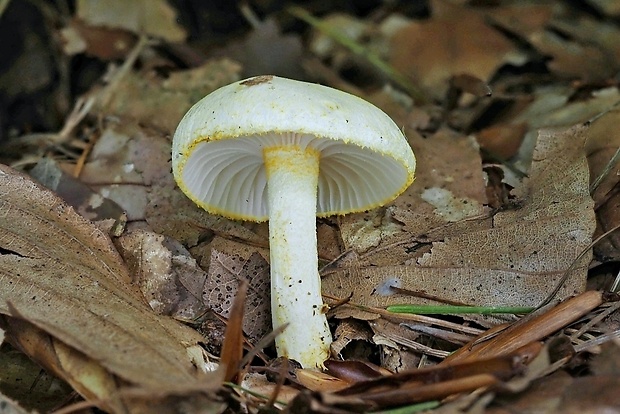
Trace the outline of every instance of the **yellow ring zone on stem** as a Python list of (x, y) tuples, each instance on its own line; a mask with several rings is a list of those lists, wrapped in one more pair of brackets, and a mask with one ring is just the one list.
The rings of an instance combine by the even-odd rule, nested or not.
[(274, 171), (275, 168), (288, 171), (293, 179), (293, 177), (302, 175), (307, 176), (313, 175), (318, 177), (319, 171), (319, 167), (320, 151), (311, 147), (307, 147), (303, 148), (298, 145), (282, 145), (263, 148), (263, 156), (268, 180), (270, 175), (270, 171)]

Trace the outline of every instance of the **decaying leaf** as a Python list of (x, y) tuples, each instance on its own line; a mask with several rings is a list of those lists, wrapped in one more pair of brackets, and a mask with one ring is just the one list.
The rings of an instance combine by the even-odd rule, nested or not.
[[(144, 125), (149, 125), (171, 134), (184, 114), (191, 106), (206, 95), (219, 87), (239, 79), (240, 65), (228, 59), (208, 60), (204, 65), (184, 71), (175, 72), (164, 78), (153, 72), (145, 73), (130, 72), (126, 73), (116, 73), (120, 78), (116, 84), (112, 82), (103, 90), (97, 89), (90, 92), (100, 98), (96, 110), (100, 111), (102, 116), (114, 115), (126, 119), (133, 119)], [(107, 92), (111, 98), (106, 100)]]
[[(139, 228), (144, 220), (154, 232), (170, 237), (188, 246), (195, 246), (200, 239), (217, 234), (225, 235), (257, 245), (268, 245), (266, 237), (260, 236), (237, 222), (209, 214), (195, 205), (178, 189), (170, 172), (170, 141), (163, 134), (128, 120), (118, 125), (108, 125), (93, 148), (90, 159), (85, 165), (80, 179), (98, 192), (104, 198), (109, 198), (121, 206), (127, 214), (129, 220), (137, 223)], [(133, 228), (131, 222), (128, 227)]]
[(127, 410), (127, 407), (118, 396), (119, 389), (122, 385), (115, 376), (95, 360), (53, 338), (45, 332), (26, 321), (15, 318), (7, 318), (6, 324), (11, 334), (11, 342), (24, 353), (32, 358), (49, 372), (54, 375), (65, 380), (71, 387), (88, 400), (100, 401), (99, 406), (104, 409), (117, 412)]
[[(421, 255), (424, 251), (425, 244), (438, 240), (442, 240), (449, 235), (463, 231), (461, 223), (465, 220), (487, 215), (484, 181), (478, 147), (474, 139), (445, 130), (441, 130), (432, 136), (425, 139), (412, 132), (407, 135), (416, 156), (417, 162), (416, 181), (387, 208), (373, 210), (367, 213), (346, 215), (340, 219), (341, 235), (345, 250), (353, 250), (364, 257), (356, 265), (392, 265), (405, 262)], [(468, 230), (472, 231), (474, 222), (470, 222)], [(488, 224), (480, 223), (484, 228), (488, 228)]]
[(91, 56), (95, 56), (103, 60), (110, 60), (123, 58), (127, 55), (136, 42), (136, 36), (125, 30), (91, 26), (78, 19), (72, 19), (67, 26), (60, 31), (63, 42), (63, 49), (66, 55), (74, 55), (80, 53), (85, 53)]
[[(620, 169), (618, 163), (608, 165), (620, 147), (620, 134), (616, 128), (620, 119), (620, 112), (619, 108), (614, 108), (592, 122), (591, 127), (588, 132), (587, 151), (592, 183), (599, 177), (603, 180), (594, 188), (593, 195), (597, 209), (597, 235), (607, 232), (620, 224), (620, 197), (618, 193), (618, 173)], [(594, 247), (598, 259), (602, 261), (619, 259), (618, 248), (620, 244), (620, 236), (617, 231), (610, 234)]]
[[(341, 351), (348, 345), (355, 341), (370, 342), (372, 335), (368, 328), (368, 326), (355, 319), (347, 319), (340, 322), (334, 334), (335, 339), (331, 346), (332, 352), (337, 355), (341, 355)], [(362, 355), (354, 355), (355, 358), (359, 358)]]
[(30, 176), (55, 193), (72, 207), (83, 217), (93, 221), (99, 221), (108, 219), (117, 220), (124, 216), (125, 211), (116, 203), (109, 198), (103, 196), (92, 189), (76, 178), (62, 170), (57, 162), (51, 158), (46, 157), (39, 161), (35, 167), (29, 173)]
[[(575, 128), (564, 132), (542, 131), (539, 137), (530, 176), (515, 192), (516, 204), (513, 209), (499, 212), (492, 217), (489, 228), (479, 228), (475, 221), (468, 226), (466, 221), (462, 232), (433, 243), (430, 252), (408, 265), (357, 268), (353, 266), (327, 275), (323, 278), (323, 291), (337, 297), (346, 297), (353, 291), (352, 302), (379, 307), (397, 303), (422, 303), (427, 302), (402, 293), (402, 289), (412, 292), (421, 291), (442, 299), (468, 304), (536, 306), (551, 293), (566, 271), (571, 271), (556, 300), (583, 291), (589, 254), (582, 255), (578, 262), (572, 263), (590, 243), (594, 227), (593, 203), (588, 190), (588, 171), (583, 149), (586, 132), (584, 128)], [(402, 288), (397, 292), (389, 290), (390, 286)]]
[(110, 28), (122, 28), (137, 34), (144, 34), (162, 38), (168, 41), (175, 42), (183, 41), (186, 36), (185, 30), (179, 25), (176, 19), (176, 12), (165, 0), (149, 1), (142, 0), (127, 2), (120, 0), (106, 0), (102, 1), (84, 0), (77, 0), (77, 16), (83, 20), (94, 26), (102, 26)]
[(141, 291), (151, 307), (158, 314), (174, 316), (183, 320), (193, 320), (203, 314), (205, 309), (202, 299), (202, 290), (207, 276), (205, 272), (199, 268), (196, 262), (182, 245), (173, 239), (150, 231), (137, 229), (119, 237), (115, 243), (119, 247), (119, 251), (125, 260)]
[[(7, 401), (6, 396), (19, 401), (22, 407), (41, 412), (48, 412), (58, 406), (61, 401), (65, 401), (73, 391), (72, 387), (50, 371), (42, 372), (39, 365), (27, 356), (8, 344), (3, 344), (0, 348), (0, 393), (0, 406), (5, 407), (2, 414), (13, 412), (5, 408), (18, 405), (14, 402)], [(7, 337), (7, 342), (13, 339)], [(1, 316), (3, 322), (7, 321)], [(17, 320), (11, 318), (13, 322)]]
[[(422, 22), (413, 22), (408, 26), (398, 31), (391, 39), (391, 63), (397, 69), (413, 78), (426, 90), (429, 95), (438, 98), (442, 98), (448, 88), (448, 81), (452, 76), (465, 73), (486, 81), (504, 63), (508, 61), (516, 55), (516, 48), (510, 41), (487, 23), (483, 12), (457, 6), (446, 2), (432, 1), (433, 16), (430, 20)], [(432, 47), (429, 47), (429, 39), (432, 39)]]
[(208, 277), (204, 287), (204, 301), (211, 309), (225, 317), (229, 316), (240, 282), (245, 281), (249, 282), (243, 325), (243, 330), (251, 339), (256, 340), (268, 333), (271, 329), (270, 306), (270, 282), (269, 265), (260, 253), (251, 250), (241, 244), (225, 240), (221, 238), (211, 243), (211, 253)]
[(137, 386), (161, 388), (195, 384), (201, 376), (199, 370), (189, 356), (188, 348), (202, 340), (197, 333), (171, 319), (155, 315), (131, 284), (129, 274), (109, 238), (96, 227), (81, 217), (50, 191), (41, 187), (26, 177), (4, 166), (0, 166), (0, 186), (3, 190), (0, 198), (0, 313), (15, 316), (30, 323), (95, 361), (115, 375)]
[[(245, 375), (241, 384), (242, 389), (238, 390), (239, 393), (247, 394), (245, 398), (256, 398), (255, 395), (261, 395), (268, 396), (273, 394), (276, 390), (277, 385), (267, 379), (264, 374), (254, 373), (250, 373)], [(290, 402), (299, 392), (299, 390), (291, 386), (286, 385), (278, 388), (278, 393), (277, 400), (286, 403)], [(276, 407), (280, 408), (282, 404), (276, 404)], [(250, 392), (243, 392), (246, 390)]]

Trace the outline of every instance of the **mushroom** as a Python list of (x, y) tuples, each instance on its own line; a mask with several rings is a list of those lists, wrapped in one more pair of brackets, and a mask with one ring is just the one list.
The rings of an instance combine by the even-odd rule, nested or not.
[(305, 368), (320, 368), (328, 357), (332, 339), (326, 317), (327, 306), (323, 304), (317, 254), (316, 218), (372, 209), (393, 200), (414, 181), (415, 160), (412, 150), (399, 128), (384, 112), (362, 99), (329, 87), (272, 76), (259, 76), (224, 86), (203, 98), (188, 111), (175, 132), (172, 148), (173, 173), (181, 190), (198, 205), (209, 212), (233, 219), (259, 222), (269, 220), (272, 322), (274, 327), (289, 324), (276, 339), (277, 355), (296, 360)]

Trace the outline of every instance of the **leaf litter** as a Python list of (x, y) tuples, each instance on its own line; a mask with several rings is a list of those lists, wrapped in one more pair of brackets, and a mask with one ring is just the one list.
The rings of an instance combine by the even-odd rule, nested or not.
[[(543, 407), (553, 413), (618, 406), (609, 390), (617, 385), (612, 372), (590, 367), (613, 366), (617, 351), (613, 342), (602, 345), (618, 331), (613, 296), (598, 294), (613, 284), (618, 235), (605, 235), (590, 254), (593, 232), (597, 237), (616, 227), (617, 165), (610, 162), (619, 147), (613, 135), (619, 93), (612, 77), (618, 64), (613, 7), (591, 1), (591, 9), (572, 8), (561, 2), (481, 5), (433, 1), (415, 6), (377, 9), (366, 17), (335, 7), (333, 14), (296, 8), (289, 12), (313, 25), (304, 28), (309, 45), (286, 11), (254, 13), (247, 4), (234, 12), (247, 19), (247, 34), (217, 45), (195, 42), (197, 30), (186, 17), (191, 8), (157, 0), (146, 22), (136, 11), (145, 5), (106, 1), (96, 5), (79, 1), (62, 31), (65, 55), (101, 61), (100, 82), (87, 81), (81, 92), (88, 102), (78, 116), (57, 119), (58, 133), (28, 135), (22, 123), (11, 125), (17, 132), (0, 158), (43, 180), (75, 209), (19, 173), (2, 166), (3, 191), (11, 184), (17, 191), (0, 193), (0, 260), (3, 276), (0, 305), (7, 340), (67, 382), (90, 403), (108, 411), (165, 412), (182, 404), (192, 412), (221, 412), (227, 407), (277, 407), (290, 412), (357, 412), (428, 401), (437, 412), (499, 412), (501, 406), (528, 413)], [(403, 127), (418, 159), (417, 181), (392, 204), (366, 213), (319, 220), (318, 233), (324, 293), (334, 307), (330, 314), (336, 338), (333, 349), (342, 367), (321, 374), (296, 369), (271, 360), (267, 226), (235, 222), (202, 212), (181, 194), (170, 175), (170, 135), (187, 108), (211, 90), (265, 67), (279, 74), (336, 85), (376, 103)], [(531, 317), (435, 316), (394, 314), (385, 309), (392, 304), (539, 305), (553, 292), (555, 301)], [(42, 90), (0, 75), (9, 101)], [(222, 356), (227, 378), (247, 388), (222, 388), (222, 370), (216, 371), (206, 350)], [(232, 305), (242, 283), (249, 283), (244, 305)], [(49, 91), (59, 102), (68, 101), (67, 88)], [(219, 41), (216, 21), (207, 19), (212, 42)], [(577, 403), (572, 396), (590, 382), (586, 399)], [(242, 347), (257, 357), (240, 367)], [(471, 352), (471, 366), (450, 356)], [(15, 150), (18, 142), (26, 142), (27, 155)], [(506, 351), (521, 364), (507, 366)], [(504, 343), (523, 346), (505, 351)], [(52, 86), (50, 73), (40, 79)], [(580, 377), (575, 366), (590, 372)]]

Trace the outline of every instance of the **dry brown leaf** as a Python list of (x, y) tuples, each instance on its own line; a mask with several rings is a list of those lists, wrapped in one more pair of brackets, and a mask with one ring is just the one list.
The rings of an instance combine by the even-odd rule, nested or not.
[(515, 48), (513, 44), (485, 21), (485, 14), (470, 7), (462, 7), (446, 2), (432, 1), (433, 16), (429, 21), (415, 22), (397, 32), (391, 39), (391, 64), (398, 70), (412, 77), (429, 95), (439, 99), (443, 97), (447, 89), (449, 80), (453, 75), (464, 74), (471, 75), (487, 82), (494, 72), (509, 59)]
[[(596, 237), (620, 224), (620, 195), (618, 191), (620, 164), (616, 163), (609, 171), (605, 172), (605, 168), (620, 147), (620, 135), (617, 126), (620, 121), (620, 109), (614, 108), (592, 122), (588, 135), (587, 145), (586, 147), (592, 182), (604, 172), (605, 176), (593, 193), (593, 197), (597, 208), (597, 226)], [(595, 254), (600, 261), (620, 260), (620, 233), (616, 231), (607, 236), (595, 246)]]
[(503, 160), (507, 160), (513, 157), (517, 152), (522, 143), (527, 128), (524, 123), (512, 124), (496, 123), (476, 133), (476, 138), (481, 148), (489, 153), (488, 154), (496, 159)]
[(132, 121), (126, 121), (120, 124), (107, 126), (93, 148), (90, 158), (84, 167), (80, 179), (98, 192), (105, 199), (111, 199), (121, 206), (127, 214), (129, 221), (129, 230), (136, 226), (144, 228), (144, 220), (153, 231), (172, 238), (188, 246), (195, 246), (199, 239), (211, 236), (215, 233), (225, 235), (257, 245), (268, 245), (267, 237), (258, 235), (239, 223), (221, 217), (209, 214), (195, 205), (177, 187), (171, 174), (170, 157), (170, 141), (162, 133), (143, 127)]
[(341, 236), (346, 250), (352, 249), (365, 257), (356, 264), (361, 265), (371, 264), (377, 266), (400, 264), (419, 256), (424, 252), (422, 244), (441, 239), (460, 230), (462, 220), (487, 214), (487, 210), (484, 206), (487, 202), (479, 152), (475, 139), (445, 130), (441, 130), (429, 138), (423, 138), (413, 132), (407, 133), (411, 145), (416, 155), (417, 163), (416, 181), (386, 209), (377, 209), (367, 213), (347, 215), (340, 219)]
[(588, 171), (583, 149), (586, 133), (585, 128), (574, 128), (564, 132), (542, 131), (539, 136), (530, 176), (515, 192), (517, 204), (513, 210), (501, 211), (493, 216), (490, 228), (478, 230), (475, 222), (463, 222), (463, 233), (450, 235), (442, 241), (433, 243), (431, 251), (410, 265), (357, 268), (353, 267), (332, 273), (323, 278), (323, 291), (337, 297), (346, 297), (353, 291), (352, 302), (378, 307), (399, 303), (423, 303), (427, 301), (391, 291), (389, 285), (414, 292), (422, 291), (440, 298), (468, 304), (536, 306), (550, 293), (567, 270), (571, 269), (570, 275), (556, 299), (560, 299), (583, 291), (589, 255), (583, 255), (577, 263), (572, 263), (590, 243), (594, 227), (594, 215), (588, 189)]
[(136, 42), (136, 36), (125, 30), (113, 29), (102, 27), (91, 26), (78, 19), (72, 19), (67, 27), (63, 28), (60, 32), (63, 42), (63, 50), (66, 55), (74, 55), (80, 53), (85, 53), (103, 60), (112, 60), (125, 58)]
[(520, 2), (493, 8), (492, 12), (488, 14), (488, 18), (493, 22), (501, 27), (526, 39), (532, 34), (544, 29), (553, 16), (555, 10), (556, 14), (561, 7), (559, 4), (543, 4)]
[(243, 323), (243, 331), (253, 340), (258, 340), (271, 330), (270, 295), (271, 289), (269, 269), (269, 264), (260, 253), (239, 243), (218, 238), (211, 243), (211, 254), (207, 280), (205, 284), (203, 297), (205, 304), (219, 314), (225, 317), (229, 316), (240, 282), (245, 281), (249, 282), (247, 297), (245, 304), (245, 317)]
[(146, 387), (178, 386), (182, 384), (194, 384), (197, 380), (197, 371), (188, 354), (188, 348), (202, 340), (196, 332), (168, 318), (156, 316), (132, 286), (128, 272), (108, 237), (88, 221), (78, 215), (53, 193), (7, 167), (0, 165), (0, 186), (4, 190), (0, 197), (0, 253), (0, 312), (8, 315), (15, 314), (96, 361), (112, 373), (134, 384)]
[[(106, 89), (95, 89), (90, 93), (99, 98), (96, 109), (102, 117), (114, 115), (124, 119), (133, 119), (143, 125), (150, 125), (167, 133), (172, 134), (185, 112), (195, 103), (203, 97), (219, 87), (230, 83), (239, 79), (240, 65), (228, 59), (221, 59), (208, 61), (202, 66), (188, 70), (171, 73), (166, 79), (153, 72), (146, 73), (130, 72), (117, 72), (115, 76), (121, 76), (117, 83), (111, 82)], [(108, 101), (108, 92), (112, 93)]]
[[(254, 373), (249, 373), (243, 377), (241, 384), (241, 389), (235, 390), (247, 398), (263, 402), (264, 400), (256, 398), (256, 395), (270, 396), (278, 389), (277, 401), (288, 403), (299, 393), (299, 389), (286, 385), (280, 387), (268, 380), (264, 374)], [(282, 405), (276, 403), (276, 407), (280, 407)], [(250, 392), (245, 392), (246, 390)]]
[(51, 190), (71, 206), (83, 217), (93, 221), (99, 221), (109, 219), (118, 220), (122, 218), (125, 212), (119, 205), (110, 199), (101, 195), (71, 175), (63, 171), (57, 162), (51, 158), (47, 157), (40, 160), (33, 169), (29, 171), (29, 175), (47, 188)]
[(426, 337), (400, 324), (381, 318), (368, 322), (374, 332), (373, 341), (376, 345), (381, 345), (381, 353), (382, 367), (393, 372), (401, 372), (405, 370), (419, 368), (421, 364), (421, 355), (424, 354), (429, 356), (443, 358), (449, 353), (447, 351), (434, 349), (430, 346), (423, 344), (428, 341)]
[(166, 0), (140, 0), (127, 2), (123, 0), (78, 0), (76, 6), (77, 16), (92, 26), (100, 26), (125, 29), (139, 35), (148, 35), (161, 38), (170, 42), (180, 42), (185, 40), (186, 34), (184, 29), (177, 23), (176, 11), (170, 6)]
[[(368, 326), (368, 325), (358, 320), (352, 319), (345, 319), (340, 321), (336, 329), (334, 337), (334, 342), (332, 342), (331, 347), (332, 354), (339, 355), (346, 346), (355, 341), (361, 341), (370, 343), (372, 335)], [(360, 355), (355, 355), (355, 358), (360, 358)]]
[(440, 130), (431, 137), (424, 139), (411, 136), (409, 140), (418, 160), (416, 180), (393, 204), (399, 208), (394, 218), (405, 224), (405, 229), (417, 236), (426, 235), (428, 240), (433, 240), (439, 237), (444, 238), (450, 230), (441, 231), (436, 228), (481, 215), (488, 211), (483, 207), (487, 203), (478, 145), (473, 137), (468, 137), (446, 130)]
[(195, 260), (185, 248), (177, 241), (162, 235), (141, 229), (137, 229), (119, 237), (115, 242), (135, 279), (136, 283), (154, 311), (159, 314), (173, 316), (182, 320), (195, 320), (204, 313), (206, 309), (202, 300), (202, 292), (207, 275), (197, 264)]
[(524, 3), (495, 8), (488, 16), (494, 22), (509, 31), (518, 35), (544, 55), (551, 58), (547, 65), (555, 74), (563, 77), (578, 78), (584, 81), (602, 81), (613, 75), (617, 71), (620, 60), (620, 50), (616, 47), (619, 31), (615, 24), (606, 21), (575, 14), (560, 4), (530, 4)]
[(224, 370), (223, 381), (231, 382), (238, 378), (241, 368), (240, 364), (243, 357), (244, 342), (242, 326), (244, 319), (244, 308), (245, 308), (248, 289), (248, 282), (242, 279), (238, 284), (234, 300), (229, 312), (229, 317), (225, 331), (224, 338), (220, 354), (220, 367)]
[(499, 396), (495, 403), (484, 412), (491, 414), (501, 414), (514, 413), (527, 414), (550, 413), (561, 413), (558, 409), (562, 393), (573, 380), (565, 371), (558, 371), (544, 378), (534, 381), (526, 392), (518, 395)]
[(558, 76), (570, 78), (577, 78), (587, 81), (603, 80), (612, 75), (615, 71), (613, 64), (607, 57), (605, 52), (594, 46), (564, 39), (560, 36), (550, 31), (543, 31), (530, 36), (529, 40), (532, 44), (541, 54), (551, 56), (552, 60), (547, 63), (547, 66)]
[[(574, 39), (584, 45), (592, 45), (598, 48), (604, 56), (605, 62), (608, 66), (603, 72), (603, 76), (615, 73), (620, 63), (620, 48), (617, 47), (617, 40), (620, 35), (620, 30), (615, 23), (581, 15), (582, 16), (571, 16), (567, 18), (559, 18), (552, 21), (553, 28)], [(585, 61), (582, 69), (585, 71), (590, 69), (589, 65), (593, 63)], [(591, 74), (588, 74), (586, 79), (590, 78)]]
[(115, 376), (94, 360), (57, 340), (28, 322), (15, 318), (6, 318), (6, 322), (13, 344), (49, 372), (67, 382), (76, 391), (88, 400), (100, 401), (99, 406), (104, 409), (114, 412), (121, 412), (128, 409), (118, 396), (119, 389), (122, 385)]

